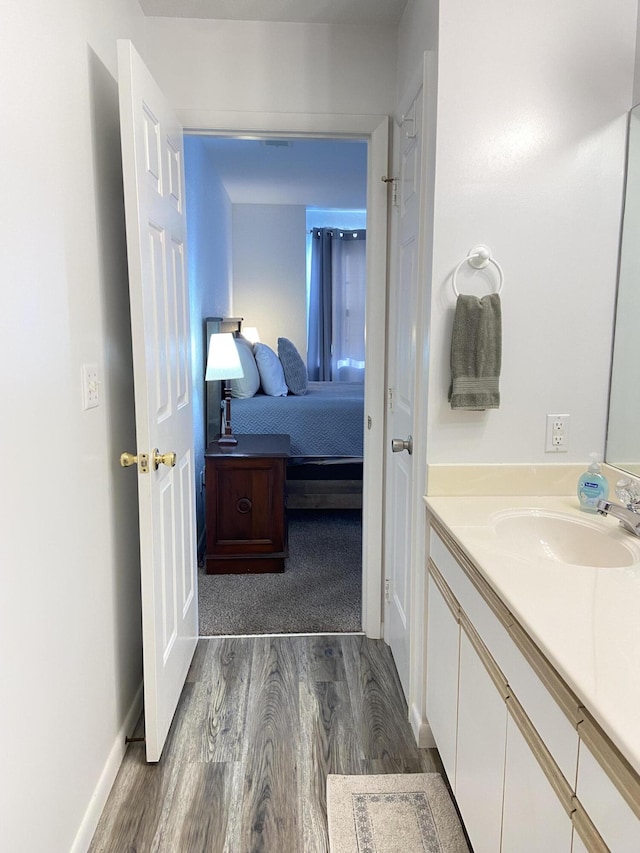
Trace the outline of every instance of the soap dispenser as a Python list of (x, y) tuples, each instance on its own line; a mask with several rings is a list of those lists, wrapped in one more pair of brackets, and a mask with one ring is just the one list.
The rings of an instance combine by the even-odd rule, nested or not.
[(581, 509), (587, 512), (596, 513), (598, 501), (607, 499), (609, 491), (608, 482), (601, 472), (598, 453), (591, 453), (590, 457), (592, 461), (587, 470), (580, 477), (578, 481), (577, 493)]

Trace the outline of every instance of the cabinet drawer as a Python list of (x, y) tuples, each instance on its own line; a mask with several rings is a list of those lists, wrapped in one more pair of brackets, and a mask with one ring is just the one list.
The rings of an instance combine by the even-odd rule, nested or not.
[(636, 853), (640, 848), (640, 822), (585, 744), (581, 740), (579, 754), (576, 794), (581, 804), (612, 853)]
[(456, 560), (438, 534), (432, 530), (431, 535), (431, 558), (438, 568), (461, 607), (464, 611), (489, 650), (495, 656), (494, 649), (512, 643), (507, 631), (480, 594), (463, 569)]
[(525, 709), (532, 724), (546, 745), (565, 778), (573, 789), (575, 785), (579, 738), (577, 730), (550, 693), (519, 649), (511, 642), (499, 650), (495, 657), (506, 678), (510, 689), (515, 697)]
[(500, 669), (511, 690), (526, 711), (534, 727), (544, 741), (567, 781), (573, 786), (575, 782), (578, 750), (578, 735), (576, 729), (515, 643), (511, 632), (514, 620), (505, 607), (503, 617), (506, 625), (499, 619), (437, 533), (431, 530), (431, 557)]

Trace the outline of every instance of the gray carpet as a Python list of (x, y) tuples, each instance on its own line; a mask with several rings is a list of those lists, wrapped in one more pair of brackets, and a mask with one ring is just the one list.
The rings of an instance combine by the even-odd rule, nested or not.
[(200, 636), (264, 633), (311, 633), (320, 632), (341, 633), (361, 630), (362, 560), (362, 535), (361, 514), (360, 510), (290, 510), (288, 514), (289, 528), (289, 556), (285, 563), (285, 572), (276, 574), (208, 575), (201, 568), (199, 576)]

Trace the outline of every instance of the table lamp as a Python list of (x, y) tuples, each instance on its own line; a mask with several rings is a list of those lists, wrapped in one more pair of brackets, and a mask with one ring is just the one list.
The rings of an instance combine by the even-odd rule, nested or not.
[(232, 333), (215, 333), (210, 336), (205, 377), (205, 381), (214, 381), (219, 380), (224, 382), (223, 390), (224, 410), (224, 428), (217, 442), (220, 446), (233, 446), (238, 444), (236, 437), (232, 435), (231, 422), (231, 391), (229, 379), (242, 378), (244, 374), (235, 342)]

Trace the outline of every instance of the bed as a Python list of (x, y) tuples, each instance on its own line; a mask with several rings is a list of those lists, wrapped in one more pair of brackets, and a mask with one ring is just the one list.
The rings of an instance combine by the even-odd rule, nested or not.
[[(292, 508), (348, 508), (361, 506), (363, 443), (364, 437), (364, 387), (362, 383), (332, 382), (308, 382), (307, 393), (299, 395), (272, 396), (259, 392), (248, 398), (234, 398), (231, 403), (231, 424), (234, 434), (260, 434), (283, 433), (291, 437), (291, 458), (288, 468), (288, 505)], [(207, 443), (211, 442), (220, 429), (220, 383), (207, 382)], [(206, 329), (207, 340), (212, 331), (230, 331), (239, 334), (242, 321), (237, 318), (226, 320), (208, 318)]]
[(309, 382), (307, 394), (299, 396), (274, 397), (259, 393), (249, 399), (233, 399), (232, 404), (232, 428), (235, 433), (244, 434), (284, 433), (290, 435), (292, 457), (305, 460), (338, 459), (361, 460), (363, 453), (363, 385), (359, 383), (325, 382)]

